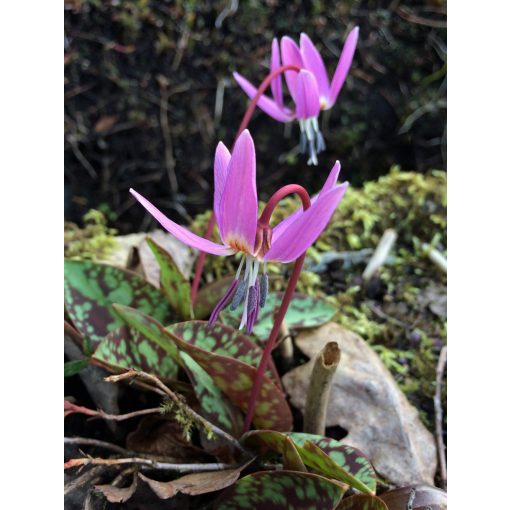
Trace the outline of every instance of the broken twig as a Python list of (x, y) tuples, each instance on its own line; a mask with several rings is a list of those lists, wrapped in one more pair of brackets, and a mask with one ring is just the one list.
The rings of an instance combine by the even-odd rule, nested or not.
[(441, 384), (446, 364), (447, 356), (447, 349), (444, 345), (440, 353), (436, 370), (436, 384), (434, 400), (435, 418), (435, 428), (437, 445), (439, 460), (439, 466), (442, 486), (445, 491), (447, 487), (447, 475), (445, 449), (443, 438), (443, 434), (442, 423), (443, 415), (441, 401)]

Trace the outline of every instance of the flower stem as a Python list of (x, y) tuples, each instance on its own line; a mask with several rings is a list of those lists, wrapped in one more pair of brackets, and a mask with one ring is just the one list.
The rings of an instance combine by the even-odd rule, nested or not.
[[(266, 343), (255, 377), (249, 401), (243, 429), (243, 434), (249, 430), (254, 415), (255, 407), (263, 381), (263, 377), (268, 364), (282, 325), (284, 319), (298, 281), (300, 273), (302, 269), (306, 254), (306, 250), (295, 262), (291, 276), (273, 325), (270, 335)], [(270, 217), (278, 202), (286, 196), (293, 193), (299, 194), (304, 210), (308, 209), (311, 205), (309, 196), (306, 190), (302, 187), (298, 185), (289, 185), (283, 187), (274, 194), (269, 200), (259, 219), (259, 223), (269, 224)]]
[[(235, 138), (234, 143), (242, 132), (248, 125), (255, 110), (258, 101), (275, 78), (286, 71), (292, 71), (299, 72), (301, 68), (291, 65), (284, 65), (276, 69), (272, 72), (264, 79), (250, 103), (241, 122)], [(191, 290), (191, 301), (194, 306), (205, 261), (206, 253), (204, 252), (200, 252), (197, 263)], [(212, 212), (207, 226), (205, 237), (208, 241), (211, 238), (215, 223), (215, 219), (214, 212)]]

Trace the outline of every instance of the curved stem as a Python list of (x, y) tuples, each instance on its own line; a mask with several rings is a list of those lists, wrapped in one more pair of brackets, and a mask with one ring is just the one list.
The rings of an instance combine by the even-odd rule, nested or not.
[(296, 66), (292, 65), (283, 65), (276, 69), (267, 76), (263, 81), (259, 87), (256, 93), (251, 100), (249, 105), (242, 120), (236, 135), (235, 140), (236, 140), (249, 123), (257, 105), (258, 100), (259, 100), (271, 83), (273, 79), (274, 79), (284, 72), (289, 71), (299, 72), (300, 68)]
[[(274, 79), (281, 74), (287, 71), (292, 71), (299, 72), (301, 68), (291, 65), (284, 65), (276, 69), (267, 76), (262, 82), (253, 98), (252, 98), (243, 118), (235, 137), (234, 143), (242, 132), (248, 125), (255, 110), (258, 101)], [(192, 284), (191, 293), (191, 299), (192, 305), (194, 305), (205, 261), (206, 253), (204, 252), (200, 252), (198, 258), (195, 272)], [(215, 219), (214, 212), (212, 212), (208, 223), (205, 238), (210, 240), (215, 224)]]
[[(288, 308), (298, 281), (300, 273), (302, 269), (306, 255), (306, 250), (295, 262), (291, 276), (273, 325), (271, 332), (266, 344), (258, 366), (249, 401), (243, 429), (243, 434), (249, 430), (254, 414), (256, 402), (258, 398), (263, 381), (263, 377), (280, 331), (281, 326)], [(283, 187), (274, 194), (268, 202), (259, 220), (261, 223), (268, 224), (272, 213), (278, 202), (286, 196), (292, 193), (298, 194), (302, 202), (304, 210), (308, 209), (311, 205), (309, 196), (306, 190), (302, 187), (298, 185), (289, 185)]]

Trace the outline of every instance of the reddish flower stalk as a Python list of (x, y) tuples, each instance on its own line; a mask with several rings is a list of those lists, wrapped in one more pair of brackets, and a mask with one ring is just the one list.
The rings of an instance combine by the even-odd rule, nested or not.
[[(263, 81), (260, 85), (256, 93), (251, 100), (236, 134), (234, 142), (238, 139), (240, 135), (248, 125), (260, 99), (275, 78), (279, 76), (283, 73), (289, 71), (300, 72), (300, 67), (293, 65), (283, 65), (271, 72)], [(201, 251), (199, 254), (191, 289), (191, 301), (194, 306), (203, 269), (205, 262), (206, 252)], [(213, 210), (210, 216), (205, 235), (205, 239), (210, 240), (211, 238), (216, 221)]]
[[(306, 255), (306, 250), (296, 261), (289, 281), (271, 331), (258, 366), (249, 401), (243, 429), (243, 434), (249, 430), (254, 414), (256, 404), (262, 384), (264, 374), (268, 364), (277, 339), (278, 335), (298, 281)], [(296, 193), (300, 197), (304, 210), (309, 209), (311, 202), (308, 193), (304, 188), (298, 185), (292, 184), (283, 187), (274, 194), (269, 200), (260, 217), (259, 224), (264, 225), (268, 225), (273, 211), (280, 200), (290, 194)]]

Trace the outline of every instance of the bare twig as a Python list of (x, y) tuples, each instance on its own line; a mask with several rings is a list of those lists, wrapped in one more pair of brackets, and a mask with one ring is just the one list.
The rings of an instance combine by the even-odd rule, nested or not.
[(163, 391), (166, 396), (180, 409), (194, 421), (207, 431), (210, 431), (247, 455), (251, 456), (234, 437), (207, 420), (185, 404), (179, 396), (171, 390), (154, 375), (142, 371), (130, 370), (122, 374), (109, 376), (104, 380), (108, 382), (117, 382), (128, 379), (139, 378), (154, 384), (156, 392)]
[(441, 401), (441, 385), (447, 359), (447, 347), (444, 345), (440, 353), (436, 370), (436, 384), (434, 400), (435, 418), (435, 428), (437, 445), (439, 460), (439, 465), (442, 487), (445, 491), (447, 487), (447, 475), (445, 449), (443, 438), (443, 434), (442, 423), (443, 415)]
[(135, 464), (149, 467), (153, 469), (181, 472), (195, 472), (216, 471), (228, 469), (232, 469), (236, 467), (225, 463), (204, 463), (190, 464), (170, 463), (162, 462), (151, 459), (139, 457), (113, 458), (112, 459), (87, 457), (83, 458), (72, 459), (64, 464), (64, 469), (68, 469), (74, 467), (90, 465), (95, 465), (116, 466), (126, 464)]
[(446, 273), (447, 271), (447, 259), (437, 250), (428, 244), (423, 242), (422, 248), (426, 253), (431, 261), (439, 268)]
[(100, 440), (90, 438), (78, 437), (64, 437), (64, 444), (74, 444), (95, 446), (113, 451), (124, 455), (128, 455), (132, 453), (128, 450), (112, 443)]
[(122, 421), (136, 417), (151, 414), (161, 414), (162, 411), (160, 407), (144, 409), (123, 414), (109, 414), (99, 409), (95, 410), (73, 404), (66, 400), (64, 400), (64, 410), (66, 415), (74, 413), (77, 413), (113, 421)]
[(171, 190), (175, 193), (178, 189), (178, 184), (175, 169), (175, 160), (173, 154), (173, 145), (170, 128), (168, 120), (168, 102), (169, 98), (168, 85), (168, 80), (163, 76), (159, 76), (158, 79), (160, 87), (160, 120), (161, 130), (165, 146), (165, 162)]
[(377, 246), (364, 271), (362, 275), (364, 280), (369, 280), (385, 262), (397, 238), (396, 232), (392, 229), (387, 229), (383, 234)]
[(306, 398), (303, 429), (305, 433), (324, 435), (325, 431), (326, 416), (331, 386), (336, 370), (340, 361), (340, 351), (337, 342), (328, 342), (316, 357), (313, 366)]
[(64, 485), (64, 495), (68, 494), (88, 483), (94, 479), (102, 473), (106, 468), (103, 466), (95, 466), (81, 475)]

